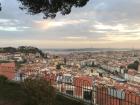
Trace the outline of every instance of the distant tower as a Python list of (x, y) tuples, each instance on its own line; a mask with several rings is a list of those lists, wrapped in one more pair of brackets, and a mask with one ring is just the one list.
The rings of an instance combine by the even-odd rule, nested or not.
[(64, 63), (66, 66), (67, 61), (66, 56), (64, 59)]
[(135, 57), (136, 56), (135, 49), (133, 46), (132, 51), (132, 56)]

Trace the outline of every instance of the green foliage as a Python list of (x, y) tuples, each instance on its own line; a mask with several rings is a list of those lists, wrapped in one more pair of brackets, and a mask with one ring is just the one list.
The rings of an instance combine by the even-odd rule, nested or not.
[(57, 64), (56, 67), (57, 70), (60, 70), (61, 68), (61, 64)]
[(8, 78), (2, 75), (0, 75), (0, 84), (1, 84), (5, 83), (8, 79)]
[(17, 50), (22, 53), (35, 53), (39, 51), (39, 49), (34, 47), (26, 46), (20, 46)]
[(134, 61), (135, 66), (136, 65), (139, 65), (139, 61), (135, 60), (137, 61)]
[(13, 53), (17, 51), (16, 48), (10, 47), (3, 47), (5, 48), (0, 48), (0, 52), (3, 53)]
[(91, 66), (91, 67), (95, 67), (95, 64), (93, 60)]
[(31, 53), (35, 54), (38, 53), (43, 57), (44, 57), (44, 53), (39, 49), (35, 47), (27, 46), (20, 46), (17, 50), (18, 52), (25, 53)]
[[(57, 95), (55, 89), (51, 86), (50, 85), (47, 81), (41, 78), (37, 78), (39, 79), (27, 79), (23, 82), (22, 83), (18, 83), (6, 80), (4, 84), (0, 84), (0, 105), (84, 105), (82, 101), (76, 101), (70, 98), (65, 97), (62, 95)], [(3, 81), (3, 78), (5, 81), (5, 77), (1, 76), (3, 77), (0, 77)], [(2, 101), (2, 104), (1, 103)]]
[(41, 78), (37, 78), (39, 79), (26, 79), (23, 84), (23, 88), (25, 92), (26, 93), (28, 98), (27, 103), (27, 105), (54, 105), (55, 95), (55, 90), (52, 86), (51, 87), (47, 81)]
[(39, 13), (43, 13), (44, 15), (44, 17), (45, 19), (49, 17), (51, 18), (55, 18), (57, 13), (61, 13), (63, 15), (69, 14), (71, 11), (72, 7), (82, 7), (86, 5), (89, 0), (17, 0), (21, 2), (22, 6), (20, 6), (20, 9), (25, 10), (27, 10), (28, 13), (32, 15), (39, 14)]
[(17, 48), (12, 47), (8, 47), (0, 48), (0, 53), (14, 53), (18, 52), (28, 54), (26, 53), (31, 53), (35, 54), (38, 53), (43, 57), (44, 57), (44, 53), (39, 49), (35, 47), (27, 46), (21, 46)]
[(138, 70), (139, 62), (140, 61), (134, 61), (134, 63), (130, 64), (129, 64), (127, 68), (130, 69)]
[(2, 61), (1, 59), (0, 63), (9, 63), (11, 61)]
[(77, 101), (67, 97), (65, 97), (62, 95), (57, 95), (56, 97), (56, 101), (55, 105), (84, 105), (84, 103), (81, 99), (81, 101)]
[(66, 65), (67, 61), (66, 57), (65, 59), (64, 57), (64, 65)]
[(0, 103), (2, 100), (3, 104), (1, 105), (25, 105), (24, 102), (25, 104), (26, 96), (24, 92), (21, 88), (21, 85), (17, 83), (6, 80), (7, 81), (3, 80), (6, 81), (2, 84), (0, 84)]
[(2, 10), (1, 6), (1, 2), (0, 5), (0, 12)]

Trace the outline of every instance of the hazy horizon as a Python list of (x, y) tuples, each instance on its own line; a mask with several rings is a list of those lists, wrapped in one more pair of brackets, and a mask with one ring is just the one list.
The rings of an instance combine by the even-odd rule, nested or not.
[[(100, 47), (102, 48), (96, 47), (81, 47), (73, 48), (75, 47), (70, 48), (66, 48), (68, 47), (64, 48), (59, 47), (55, 48), (56, 47), (49, 48), (45, 47), (41, 47), (30, 45), (20, 45), (23, 46), (36, 47), (36, 48), (43, 49), (56, 50), (62, 50), (73, 49), (77, 50), (78, 49), (118, 49), (122, 50), (120, 49), (124, 50), (122, 49), (135, 50), (140, 50), (140, 48), (130, 47), (132, 48), (127, 47), (129, 48), (115, 48), (111, 47), (113, 48), (109, 47)], [(0, 48), (4, 48), (9, 47), (17, 48), (21, 46), (14, 46), (10, 45), (12, 46), (8, 45), (10, 46), (0, 46)]]

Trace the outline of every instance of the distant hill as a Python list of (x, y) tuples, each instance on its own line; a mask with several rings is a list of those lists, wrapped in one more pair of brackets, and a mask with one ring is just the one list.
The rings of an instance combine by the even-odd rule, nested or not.
[(17, 48), (11, 47), (6, 47), (0, 48), (0, 53), (13, 53), (13, 54), (17, 52), (26, 53), (35, 53), (33, 54), (38, 53), (40, 53), (41, 56), (44, 56), (44, 53), (39, 49), (35, 47), (29, 46), (21, 46)]

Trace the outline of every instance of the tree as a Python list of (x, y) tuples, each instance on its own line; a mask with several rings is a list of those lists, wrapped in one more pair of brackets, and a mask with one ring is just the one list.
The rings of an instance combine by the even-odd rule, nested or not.
[[(39, 14), (39, 13), (43, 13), (44, 15), (44, 19), (49, 18), (47, 17), (54, 18), (55, 18), (57, 13), (61, 13), (63, 15), (69, 14), (71, 11), (72, 7), (82, 7), (86, 5), (89, 0), (18, 0), (16, 1), (20, 1), (21, 5), (19, 8), (22, 10), (27, 10), (27, 14), (28, 13), (32, 15)], [(1, 6), (0, 4), (0, 8), (1, 10)]]
[(139, 65), (139, 61), (135, 60), (137, 61), (134, 61), (134, 64)]
[(66, 66), (67, 61), (66, 57), (65, 59), (64, 57), (64, 63)]
[(26, 95), (27, 93), (27, 105), (54, 105), (55, 99), (55, 93), (56, 93), (54, 88), (51, 86), (50, 86), (49, 82), (42, 78), (36, 78), (34, 79), (26, 79), (23, 83), (23, 88), (25, 92)]
[(0, 5), (0, 12), (2, 10), (1, 6), (1, 2)]
[(91, 67), (95, 67), (95, 64), (93, 60), (91, 66)]
[(8, 79), (8, 78), (2, 75), (0, 75), (0, 84), (1, 84), (5, 83)]
[(130, 64), (129, 64), (127, 68), (130, 69), (138, 70), (139, 62), (140, 61), (134, 61), (134, 63)]
[(60, 70), (61, 68), (61, 64), (57, 64), (56, 67), (57, 70)]
[(5, 48), (0, 48), (0, 52), (3, 53), (15, 53), (17, 51), (16, 48), (10, 47), (3, 47)]
[(25, 53), (28, 54), (26, 53), (31, 53), (35, 54), (38, 53), (43, 57), (44, 57), (44, 53), (39, 49), (35, 47), (29, 46), (21, 46), (17, 48), (11, 47), (6, 47), (0, 48), (0, 53), (17, 53), (15, 52)]
[(31, 53), (35, 54), (38, 53), (43, 57), (44, 57), (44, 53), (39, 49), (35, 47), (29, 46), (21, 46), (17, 48), (17, 51), (23, 53)]

